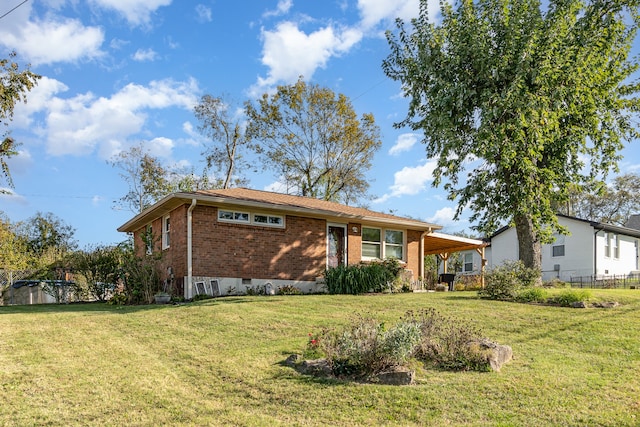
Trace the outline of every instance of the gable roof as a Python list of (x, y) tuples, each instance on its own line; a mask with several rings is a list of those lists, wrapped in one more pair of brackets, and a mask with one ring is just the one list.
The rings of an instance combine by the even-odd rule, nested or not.
[(141, 228), (155, 219), (165, 215), (177, 207), (184, 204), (191, 204), (192, 200), (196, 200), (197, 205), (216, 206), (224, 206), (248, 209), (259, 209), (275, 211), (302, 216), (322, 218), (330, 220), (356, 221), (374, 225), (400, 227), (409, 229), (429, 231), (440, 230), (441, 226), (417, 220), (374, 211), (364, 208), (345, 205), (338, 203), (307, 197), (243, 188), (232, 188), (228, 189), (204, 190), (193, 192), (174, 193), (167, 196), (142, 212), (118, 228), (122, 232), (132, 232)]
[[(619, 226), (587, 220), (562, 214), (556, 214), (560, 218), (564, 218), (566, 219), (589, 224), (593, 229), (610, 232), (618, 234), (628, 235), (628, 236), (640, 238), (640, 228), (637, 229), (633, 228)], [(488, 238), (489, 242), (498, 235), (511, 228), (513, 228), (509, 226), (503, 226)]]

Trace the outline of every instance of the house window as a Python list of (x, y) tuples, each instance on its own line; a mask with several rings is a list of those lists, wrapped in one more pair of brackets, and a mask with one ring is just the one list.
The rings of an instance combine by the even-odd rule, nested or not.
[(166, 215), (163, 219), (162, 231), (162, 249), (166, 249), (170, 247), (170, 217)]
[(385, 237), (384, 258), (395, 258), (401, 260), (403, 259), (403, 248), (404, 244), (403, 231), (387, 230), (385, 232)]
[(395, 230), (385, 230), (374, 228), (362, 227), (362, 259), (373, 259), (396, 258), (402, 260), (404, 257), (404, 232)]
[(381, 259), (381, 229), (370, 228), (362, 227), (362, 257), (370, 259)]
[(565, 256), (565, 236), (563, 235), (557, 235), (556, 234), (554, 243), (552, 245), (552, 257), (558, 257)]
[(283, 216), (267, 214), (253, 214), (252, 222), (258, 225), (278, 227), (284, 227), (284, 218)]
[(611, 236), (610, 234), (605, 232), (604, 235), (604, 253), (605, 257), (609, 258), (611, 255)]
[(615, 234), (613, 234), (612, 236), (612, 240), (613, 258), (615, 259), (619, 259), (619, 235)]
[(141, 237), (145, 246), (145, 251), (147, 255), (151, 255), (153, 252), (153, 236), (152, 225), (148, 224), (150, 225), (147, 225), (145, 230), (142, 234)]
[(233, 222), (244, 223), (250, 223), (250, 217), (249, 213), (237, 211), (219, 210), (218, 213), (218, 219), (221, 221)]
[(464, 255), (463, 272), (472, 272), (473, 270), (473, 254), (471, 253), (465, 253)]

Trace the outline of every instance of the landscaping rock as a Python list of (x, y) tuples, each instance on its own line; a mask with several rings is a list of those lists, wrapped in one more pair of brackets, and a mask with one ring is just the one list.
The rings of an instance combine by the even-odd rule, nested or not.
[(317, 359), (313, 360), (305, 360), (296, 366), (296, 369), (302, 374), (316, 376), (322, 376), (327, 377), (332, 375), (332, 370), (327, 360), (325, 359)]
[(480, 348), (487, 351), (487, 361), (490, 367), (494, 371), (499, 372), (503, 365), (511, 360), (513, 356), (513, 352), (510, 346), (498, 344), (487, 339), (483, 339), (478, 342)]
[(296, 354), (292, 354), (282, 363), (286, 366), (295, 368), (300, 361), (301, 357), (300, 355)]
[(414, 383), (415, 375), (415, 371), (404, 368), (398, 368), (398, 369), (391, 371), (381, 373), (377, 375), (376, 379), (379, 384), (392, 385), (410, 385)]
[(576, 302), (572, 302), (571, 305), (572, 308), (586, 308), (587, 306), (586, 302), (582, 301), (574, 301)]
[(615, 301), (610, 301), (612, 302), (599, 302), (593, 303), (593, 306), (599, 308), (614, 308), (619, 306), (619, 303)]

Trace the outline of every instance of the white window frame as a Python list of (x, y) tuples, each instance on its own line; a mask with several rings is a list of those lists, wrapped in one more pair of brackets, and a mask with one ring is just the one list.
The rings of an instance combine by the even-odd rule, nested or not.
[[(473, 272), (474, 268), (473, 267), (473, 253), (468, 252), (463, 255), (463, 272)], [(469, 257), (471, 261), (467, 261), (467, 257)]]
[[(246, 224), (250, 224), (251, 214), (245, 211), (239, 211), (227, 209), (218, 209), (218, 221), (222, 222), (237, 223)], [(231, 218), (226, 218), (222, 216), (224, 214), (231, 214)], [(246, 220), (241, 218), (244, 218), (246, 215)]]
[(605, 258), (610, 258), (611, 256), (611, 237), (610, 233), (606, 232), (604, 234), (604, 254)]
[(619, 254), (620, 242), (619, 235), (617, 234), (613, 234), (612, 237), (612, 247), (613, 251), (612, 251), (614, 260), (615, 259), (619, 259), (620, 253)]
[[(552, 244), (551, 249), (551, 255), (553, 258), (566, 256), (565, 255), (565, 249), (566, 251), (565, 242), (565, 236), (563, 235), (555, 235), (555, 240)], [(557, 251), (562, 253), (556, 255), (556, 248), (558, 248)]]
[[(254, 225), (267, 227), (284, 228), (285, 226), (285, 219), (284, 215), (271, 214), (259, 212), (255, 212), (251, 214), (251, 223)], [(257, 216), (267, 217), (267, 223), (256, 221)]]
[[(361, 258), (364, 260), (374, 260), (383, 259), (383, 247), (382, 242), (384, 234), (382, 229), (375, 227), (367, 227), (363, 226), (361, 229)], [(365, 256), (362, 248), (365, 244), (374, 245), (378, 245), (380, 257), (373, 257)], [(380, 240), (376, 242), (377, 241), (364, 240), (365, 229), (378, 230), (380, 233)]]
[[(404, 262), (406, 258), (406, 238), (407, 234), (405, 230), (391, 229), (385, 229), (376, 227), (362, 226), (361, 229), (361, 251), (361, 259), (366, 261), (379, 260), (383, 260), (387, 258), (387, 246), (392, 247), (400, 247), (402, 251), (402, 257), (397, 259)], [(380, 247), (380, 257), (371, 257), (365, 256), (362, 248), (364, 244), (379, 245)], [(380, 242), (364, 240), (364, 229), (379, 230), (380, 232)], [(402, 244), (388, 243), (386, 241), (386, 232), (397, 232), (402, 233)]]
[[(218, 221), (221, 222), (250, 225), (278, 228), (285, 228), (285, 215), (260, 212), (252, 212), (218, 208)], [(267, 218), (267, 223), (256, 221), (256, 216), (262, 216)], [(231, 216), (231, 218), (222, 217), (225, 216)]]
[(164, 250), (169, 248), (170, 246), (170, 215), (167, 215), (163, 217), (162, 222), (162, 249)]

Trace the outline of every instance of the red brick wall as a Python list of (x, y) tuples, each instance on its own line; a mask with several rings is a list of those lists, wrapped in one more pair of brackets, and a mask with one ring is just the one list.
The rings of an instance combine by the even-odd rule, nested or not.
[(193, 275), (198, 276), (296, 280), (313, 280), (323, 272), (326, 265), (326, 221), (287, 215), (285, 220), (286, 228), (280, 228), (217, 222), (217, 209), (213, 207), (197, 206), (193, 213)]
[[(362, 258), (362, 239), (361, 235), (362, 225), (358, 223), (349, 223), (347, 229), (348, 240), (347, 243), (347, 264), (351, 265), (360, 263)], [(355, 228), (358, 231), (354, 231)]]
[(419, 269), (421, 253), (420, 255), (420, 240), (422, 233), (421, 231), (407, 230), (407, 250), (406, 259), (407, 263), (406, 268), (412, 271), (413, 279), (417, 279), (418, 275), (420, 274)]

